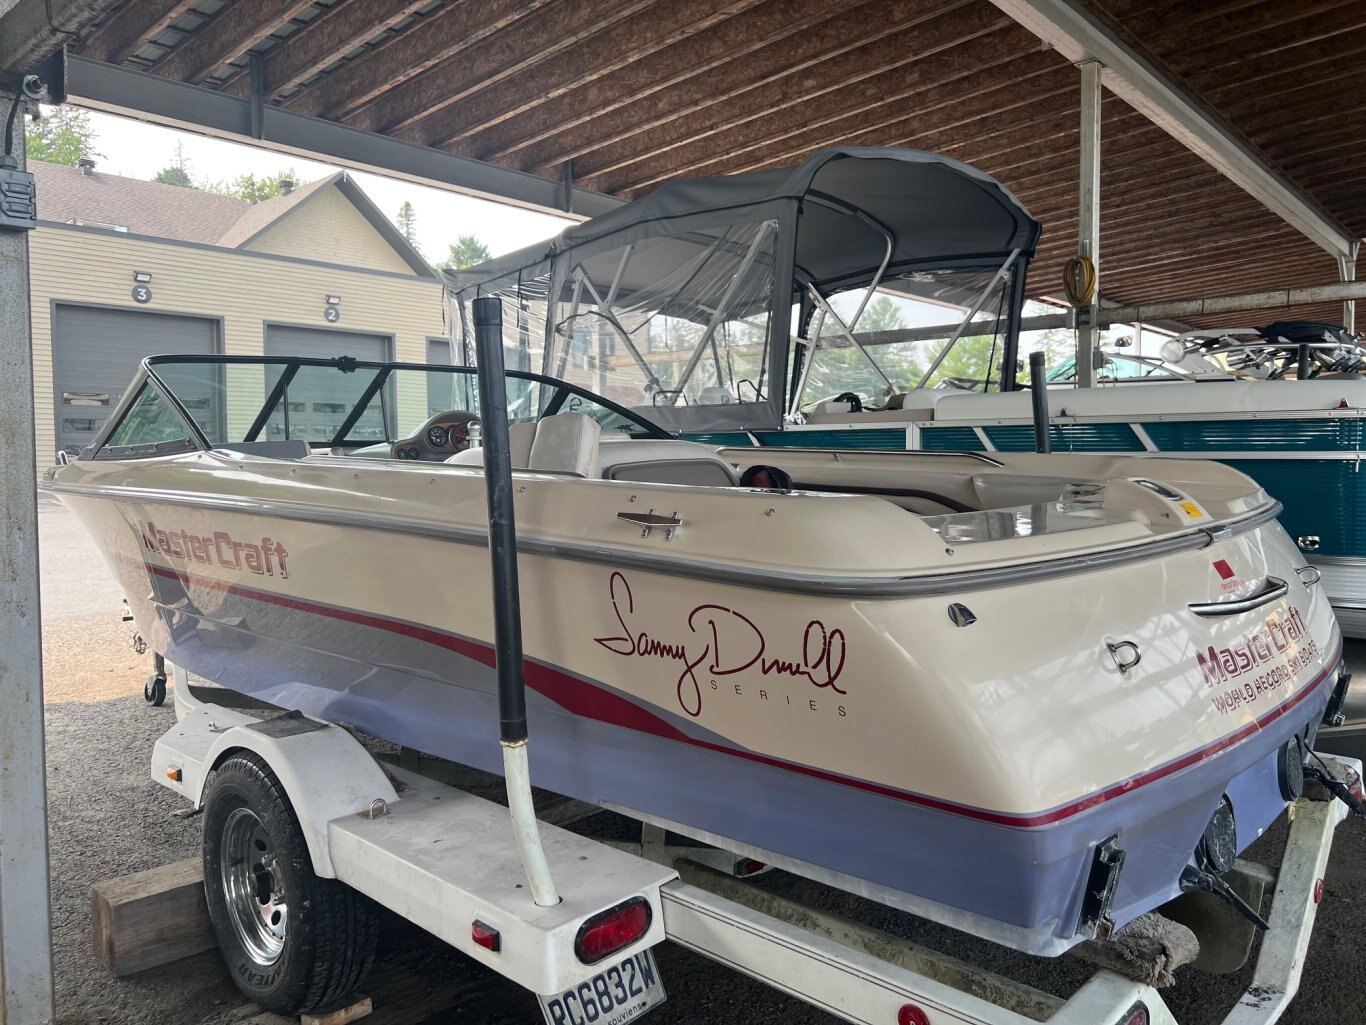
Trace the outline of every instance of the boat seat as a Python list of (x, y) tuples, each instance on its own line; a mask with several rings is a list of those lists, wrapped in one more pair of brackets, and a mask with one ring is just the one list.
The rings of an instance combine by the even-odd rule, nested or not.
[(599, 451), (601, 477), (608, 480), (724, 487), (734, 486), (738, 480), (734, 467), (706, 445), (681, 440), (635, 439), (617, 435), (603, 439)]
[(601, 435), (601, 425), (587, 414), (568, 412), (545, 417), (537, 422), (526, 469), (576, 474), (582, 477), (599, 477), (599, 450)]
[[(562, 413), (546, 417), (533, 423), (512, 424), (509, 428), (509, 443), (510, 461), (513, 469), (574, 474), (581, 477), (598, 477), (598, 456), (601, 428), (597, 421), (583, 413)], [(466, 450), (448, 457), (445, 462), (452, 465), (483, 466), (483, 447)]]
[[(530, 453), (536, 429), (536, 422), (512, 423), (508, 429), (509, 448), (511, 465), (515, 468), (525, 469), (529, 461)], [(483, 448), (470, 448), (448, 457), (443, 462), (456, 465), (483, 466)]]

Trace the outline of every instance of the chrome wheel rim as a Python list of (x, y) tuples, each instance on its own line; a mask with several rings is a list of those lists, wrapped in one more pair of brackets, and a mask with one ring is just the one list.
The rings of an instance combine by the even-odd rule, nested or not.
[(272, 965), (279, 959), (283, 950), (289, 911), (287, 893), (276, 844), (257, 815), (249, 809), (239, 807), (229, 815), (222, 832), (221, 886), (227, 905), (229, 921), (240, 944), (254, 962), (264, 967)]

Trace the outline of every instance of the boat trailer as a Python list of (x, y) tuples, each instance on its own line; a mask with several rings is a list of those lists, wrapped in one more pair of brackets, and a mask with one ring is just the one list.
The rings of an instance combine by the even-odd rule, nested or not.
[[(188, 675), (172, 665), (178, 709), (186, 715), (155, 744), (153, 777), (200, 807), (214, 768), (235, 753), (250, 752), (267, 762), (287, 791), (318, 876), (343, 882), (540, 997), (549, 1025), (611, 1025), (634, 1018), (664, 997), (648, 948), (666, 938), (846, 1021), (871, 1025), (1179, 1025), (1156, 988), (1103, 968), (1066, 1000), (923, 946), (781, 897), (744, 878), (762, 867), (746, 854), (666, 844), (663, 828), (644, 825), (641, 843), (626, 851), (542, 820), (539, 825), (544, 853), (562, 898), (554, 907), (537, 906), (529, 891), (507, 806), (377, 759), (346, 728), (290, 713), (263, 720), (213, 704), (190, 705)], [(1347, 805), (1312, 787), (1289, 809), (1290, 831), (1251, 985), (1223, 1020), (1225, 1025), (1265, 1025), (1277, 1021), (1297, 992), (1336, 827), (1350, 815)], [(584, 927), (600, 909), (624, 907), (634, 901), (648, 905), (648, 926), (638, 937), (590, 964), (579, 955)], [(1361, 771), (1356, 760), (1323, 756), (1345, 779)], [(586, 806), (559, 821), (601, 810)]]

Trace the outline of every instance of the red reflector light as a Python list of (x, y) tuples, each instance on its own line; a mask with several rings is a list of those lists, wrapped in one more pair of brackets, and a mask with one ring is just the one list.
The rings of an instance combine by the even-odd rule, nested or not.
[(652, 920), (652, 909), (644, 897), (636, 897), (587, 919), (579, 929), (575, 943), (575, 953), (583, 964), (594, 964), (636, 941), (648, 931)]
[(739, 862), (735, 870), (735, 875), (742, 878), (754, 875), (764, 871), (767, 867), (766, 863), (753, 859), (746, 859)]
[(476, 919), (471, 926), (471, 938), (475, 944), (496, 953), (500, 950), (501, 942), (500, 934), (497, 930)]
[(925, 1012), (917, 1006), (912, 1004), (902, 1005), (898, 1012), (897, 1019), (898, 1025), (931, 1025), (930, 1020)]
[(1149, 1025), (1150, 1021), (1149, 1012), (1145, 1005), (1140, 1002), (1131, 1007), (1119, 1021), (1116, 1025)]
[(1318, 878), (1315, 882), (1313, 892), (1313, 900), (1315, 904), (1321, 903), (1325, 889), (1325, 882), (1323, 878)]

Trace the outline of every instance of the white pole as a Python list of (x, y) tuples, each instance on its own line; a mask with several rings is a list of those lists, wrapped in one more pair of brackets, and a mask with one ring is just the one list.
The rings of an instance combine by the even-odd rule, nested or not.
[[(1350, 256), (1341, 256), (1337, 257), (1340, 281), (1345, 282), (1355, 281), (1355, 267), (1358, 248), (1358, 244), (1353, 244)], [(1349, 334), (1355, 334), (1355, 299), (1346, 299), (1343, 304), (1343, 326)]]
[(1079, 224), (1079, 255), (1090, 260), (1096, 272), (1095, 288), (1088, 308), (1083, 312), (1078, 334), (1077, 387), (1092, 387), (1095, 381), (1093, 360), (1099, 334), (1095, 325), (1100, 308), (1099, 202), (1100, 190), (1101, 78), (1102, 65), (1093, 58), (1078, 64), (1081, 73), (1080, 128)]
[[(55, 1019), (51, 949), (38, 562), (34, 419), (27, 232), (0, 230), (0, 1025), (47, 1025)], [(14, 154), (23, 167), (23, 122), (15, 119)], [(0, 92), (0, 118), (9, 113), (12, 96)]]

